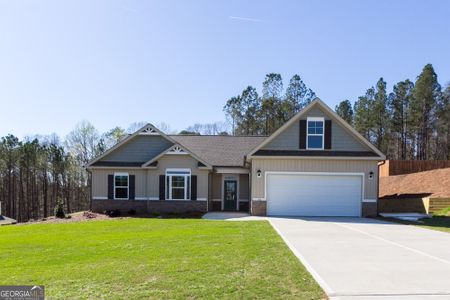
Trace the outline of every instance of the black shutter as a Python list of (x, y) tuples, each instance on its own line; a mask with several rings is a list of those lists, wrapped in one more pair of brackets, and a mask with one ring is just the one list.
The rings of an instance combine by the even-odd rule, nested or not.
[(324, 145), (324, 149), (331, 149), (332, 131), (332, 125), (331, 120), (325, 120), (325, 128)]
[(300, 120), (299, 125), (299, 149), (306, 149), (306, 129), (307, 125), (306, 124), (306, 120)]
[(129, 198), (130, 200), (134, 200), (135, 198), (135, 175), (130, 175), (129, 178)]
[(114, 175), (108, 175), (108, 199), (114, 199), (114, 190), (113, 192), (114, 186)]
[(196, 175), (192, 175), (191, 178), (191, 200), (197, 200), (197, 177)]
[(165, 184), (166, 176), (164, 175), (160, 175), (159, 178), (159, 199), (161, 200), (165, 200)]

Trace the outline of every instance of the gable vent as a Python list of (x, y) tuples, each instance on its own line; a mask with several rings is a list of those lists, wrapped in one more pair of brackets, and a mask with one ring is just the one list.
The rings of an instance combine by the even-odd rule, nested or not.
[(148, 126), (140, 132), (139, 135), (159, 135), (158, 131), (156, 130), (151, 126)]
[(168, 154), (183, 155), (188, 154), (187, 152), (182, 149), (182, 148), (178, 146), (175, 146), (166, 153)]

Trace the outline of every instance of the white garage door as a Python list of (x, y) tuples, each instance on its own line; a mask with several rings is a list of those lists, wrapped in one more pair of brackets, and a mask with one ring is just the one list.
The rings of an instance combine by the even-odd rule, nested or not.
[(361, 216), (362, 189), (362, 176), (356, 175), (337, 175), (305, 174), (300, 173), (296, 174), (267, 174), (267, 215), (292, 216)]

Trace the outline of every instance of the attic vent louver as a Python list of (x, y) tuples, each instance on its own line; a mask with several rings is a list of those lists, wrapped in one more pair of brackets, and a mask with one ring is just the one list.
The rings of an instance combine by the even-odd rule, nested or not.
[(139, 133), (141, 135), (159, 135), (159, 134), (153, 127), (149, 126), (148, 126)]
[(178, 146), (175, 146), (166, 153), (168, 154), (179, 154), (177, 155), (184, 154), (188, 154), (187, 152), (182, 149), (182, 148)]

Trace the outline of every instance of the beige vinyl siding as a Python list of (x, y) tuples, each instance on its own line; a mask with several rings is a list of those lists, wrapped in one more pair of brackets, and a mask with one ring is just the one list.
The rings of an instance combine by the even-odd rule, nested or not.
[(239, 179), (239, 199), (242, 200), (249, 200), (249, 175), (247, 174), (240, 174)]
[[(252, 199), (259, 198), (257, 199), (265, 198), (265, 172), (270, 171), (297, 172), (309, 172), (350, 173), (364, 173), (364, 199), (377, 199), (378, 171), (377, 161), (355, 160), (337, 160), (297, 159), (252, 159)], [(257, 170), (262, 170), (262, 175), (259, 179), (256, 175)], [(374, 172), (373, 180), (368, 179), (369, 172)]]
[(204, 170), (198, 169), (198, 161), (193, 158), (189, 155), (174, 155), (166, 154), (158, 160), (158, 164), (157, 169), (150, 169), (147, 171), (148, 197), (159, 197), (159, 175), (165, 175), (165, 173), (167, 168), (187, 168), (191, 169), (191, 174), (197, 176), (197, 198), (208, 198), (208, 176), (209, 170)]
[(212, 191), (212, 200), (222, 199), (222, 174), (214, 173), (212, 175), (212, 187), (211, 185)]
[[(305, 120), (309, 117), (324, 117), (325, 120), (332, 120), (332, 141), (331, 150), (344, 151), (366, 151), (371, 150), (365, 145), (364, 145), (347, 130), (339, 124), (337, 120), (317, 107), (313, 107), (305, 114), (307, 115), (300, 119)], [(282, 132), (262, 149), (279, 150), (299, 150), (299, 122), (295, 122)]]
[(112, 169), (93, 169), (92, 172), (92, 197), (108, 197), (108, 175), (112, 175), (115, 173), (127, 173), (130, 175), (135, 175), (135, 198), (141, 197), (145, 197), (146, 195), (145, 170), (134, 170)]
[(124, 169), (96, 169), (92, 170), (92, 197), (108, 197), (108, 175), (115, 172), (126, 173), (130, 175), (135, 175), (135, 198), (146, 198), (159, 199), (159, 175), (165, 175), (166, 168), (190, 168), (192, 175), (197, 175), (197, 198), (208, 198), (208, 170), (204, 170), (198, 169), (197, 161), (188, 155), (166, 155), (159, 159), (157, 169), (128, 170)]
[(173, 144), (165, 138), (161, 136), (155, 135), (138, 135), (132, 139), (115, 150), (101, 159), (100, 161), (128, 162), (146, 162), (158, 155), (163, 151), (169, 148)]

